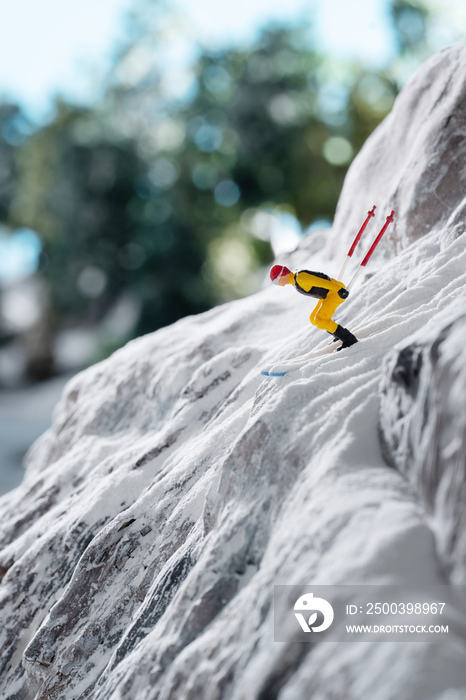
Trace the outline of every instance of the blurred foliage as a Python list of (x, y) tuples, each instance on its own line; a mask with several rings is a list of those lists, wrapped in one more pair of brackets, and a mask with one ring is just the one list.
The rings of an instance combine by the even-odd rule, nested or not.
[(399, 53), (403, 55), (408, 52), (414, 52), (425, 51), (426, 47), (426, 35), (429, 12), (427, 8), (418, 2), (403, 0), (393, 0), (391, 7), (391, 14), (396, 30), (395, 34), (398, 46)]
[[(119, 52), (102, 102), (91, 109), (79, 109), (59, 101), (55, 119), (29, 137), (26, 122), (17, 107), (0, 106), (0, 218), (13, 227), (28, 227), (38, 232), (44, 241), (40, 271), (48, 281), (56, 328), (74, 324), (96, 324), (129, 305), (135, 318), (105, 342), (114, 344), (170, 323), (187, 314), (200, 312), (221, 301), (249, 293), (259, 287), (260, 267), (273, 259), (266, 229), (258, 232), (257, 215), (264, 212), (275, 215), (285, 211), (296, 217), (304, 229), (315, 220), (332, 219), (347, 168), (369, 135), (390, 110), (399, 87), (390, 70), (378, 72), (331, 60), (315, 51), (310, 27), (275, 27), (264, 30), (256, 43), (247, 49), (229, 48), (214, 53), (198, 46), (195, 61), (170, 60), (172, 44), (182, 40), (182, 29), (151, 2), (142, 2), (131, 16), (131, 39)], [(424, 41), (426, 10), (405, 0), (394, 0), (391, 12), (401, 54), (412, 52)]]
[(4, 221), (7, 218), (12, 199), (14, 194), (16, 170), (15, 165), (15, 151), (22, 141), (23, 134), (27, 123), (18, 106), (6, 102), (0, 105), (0, 221)]
[(208, 308), (208, 301), (194, 291), (204, 258), (202, 248), (194, 242), (188, 225), (180, 215), (172, 216), (172, 207), (150, 180), (150, 164), (138, 155), (135, 141), (115, 138), (105, 130), (105, 121), (98, 112), (77, 110), (62, 104), (54, 121), (35, 135), (24, 147), (18, 160), (20, 186), (11, 209), (11, 222), (40, 231), (45, 241), (41, 269), (50, 282), (53, 306), (57, 315), (75, 323), (83, 319), (92, 323), (99, 321), (122, 294), (130, 295), (142, 306), (137, 333), (142, 333), (173, 322), (183, 315)]

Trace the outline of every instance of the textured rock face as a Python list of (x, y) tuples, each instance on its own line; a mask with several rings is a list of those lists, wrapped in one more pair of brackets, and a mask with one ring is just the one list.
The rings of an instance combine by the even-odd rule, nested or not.
[[(309, 325), (310, 302), (292, 289), (268, 288), (254, 297), (220, 307), (138, 340), (70, 381), (57, 409), (52, 429), (33, 447), (24, 484), (0, 501), (0, 649), (0, 697), (21, 700), (172, 700), (330, 699), (458, 700), (465, 683), (466, 640), (461, 632), (419, 644), (302, 644), (273, 642), (273, 585), (278, 584), (442, 583), (465, 580), (463, 515), (466, 250), (462, 174), (448, 180), (449, 208), (445, 209), (442, 180), (424, 180), (425, 168), (408, 167), (407, 145), (415, 135), (420, 162), (427, 163), (425, 153), (443, 170), (451, 144), (449, 128), (466, 129), (465, 114), (457, 111), (466, 62), (463, 45), (438, 55), (407, 88), (380, 133), (412, 134), (410, 139), (391, 142), (392, 160), (379, 160), (382, 137), (376, 133), (353, 166), (342, 196), (332, 244), (341, 237), (340, 255), (344, 258), (348, 228), (337, 229), (345, 211), (357, 228), (373, 200), (390, 210), (396, 179), (404, 178), (396, 224), (365, 281), (340, 308), (336, 319), (359, 335), (361, 342), (341, 353), (309, 355), (292, 363), (289, 374), (279, 380), (261, 377), (260, 371), (326, 345), (329, 338)], [(290, 258), (290, 264), (338, 274), (327, 257), (308, 257), (308, 240)], [(429, 128), (439, 110), (446, 116), (453, 110), (443, 137)], [(431, 205), (432, 226), (427, 228), (423, 201)], [(456, 163), (462, 145), (448, 156)], [(379, 430), (388, 462), (381, 455)]]
[(466, 568), (466, 409), (466, 299), (462, 299), (459, 309), (450, 314), (450, 318), (433, 324), (429, 332), (424, 331), (387, 357), (382, 388), (380, 428), (386, 459), (409, 478), (430, 518), (443, 562), (452, 577), (464, 583)]
[[(466, 110), (466, 76), (464, 69), (466, 58), (466, 44), (462, 43), (454, 48), (443, 51), (433, 57), (417, 72), (397, 99), (391, 113), (384, 122), (369, 138), (347, 176), (337, 210), (329, 253), (336, 249), (339, 256), (339, 244), (344, 236), (348, 247), (352, 233), (360, 225), (361, 212), (376, 204), (388, 215), (393, 208), (397, 213), (396, 234), (391, 236), (392, 250), (397, 251), (434, 229), (444, 226), (464, 200), (466, 188), (466, 171), (465, 167), (466, 147), (464, 114)], [(460, 216), (454, 224), (464, 228), (464, 216)]]

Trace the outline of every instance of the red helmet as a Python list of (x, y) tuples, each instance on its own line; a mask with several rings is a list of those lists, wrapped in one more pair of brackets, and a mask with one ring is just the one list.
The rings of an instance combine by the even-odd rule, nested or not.
[(271, 268), (270, 273), (270, 278), (273, 283), (278, 285), (278, 282), (281, 277), (291, 274), (291, 270), (285, 266), (279, 265), (275, 265)]

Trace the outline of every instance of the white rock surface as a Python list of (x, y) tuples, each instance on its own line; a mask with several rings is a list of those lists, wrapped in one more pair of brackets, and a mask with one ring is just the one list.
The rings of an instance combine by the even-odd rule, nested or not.
[[(466, 680), (466, 635), (459, 633), (421, 643), (326, 644), (273, 643), (273, 584), (438, 584), (465, 580), (463, 493), (457, 486), (464, 471), (464, 396), (455, 378), (465, 379), (466, 239), (463, 235), (466, 119), (464, 114), (466, 49), (463, 44), (438, 55), (422, 69), (397, 100), (393, 113), (370, 139), (348, 174), (328, 250), (309, 259), (306, 241), (289, 259), (294, 266), (322, 269), (335, 276), (349, 240), (374, 202), (379, 205), (377, 222), (367, 231), (369, 239), (393, 206), (399, 216), (365, 279), (339, 310), (335, 318), (361, 336), (361, 343), (336, 354), (315, 354), (314, 349), (325, 348), (329, 338), (307, 322), (312, 305), (290, 288), (268, 287), (256, 296), (217, 308), (130, 343), (106, 361), (75, 377), (67, 386), (51, 428), (33, 447), (24, 484), (1, 500), (1, 697), (18, 700), (106, 700), (251, 699), (460, 700)], [(418, 396), (408, 393), (401, 369), (411, 373), (416, 362), (399, 362), (400, 352), (413, 359), (413, 343), (428, 349), (441, 335), (440, 361), (424, 362)], [(422, 458), (410, 455), (435, 434), (443, 458), (426, 466)], [(443, 398), (427, 402), (434, 431), (417, 429), (427, 395)], [(291, 371), (282, 379), (263, 378), (260, 369), (285, 366)], [(385, 454), (396, 468), (389, 466), (380, 452), (379, 429)], [(462, 417), (442, 424), (442, 414)], [(455, 455), (455, 469), (447, 466), (449, 454)]]
[(339, 244), (344, 238), (348, 244), (360, 224), (361, 213), (376, 203), (379, 216), (386, 217), (393, 208), (397, 213), (396, 233), (390, 235), (390, 248), (395, 253), (433, 230), (438, 230), (449, 222), (450, 228), (464, 230), (464, 212), (461, 205), (466, 206), (465, 129), (466, 93), (466, 74), (464, 70), (466, 45), (462, 43), (453, 48), (442, 51), (432, 57), (412, 78), (398, 97), (390, 114), (369, 138), (348, 173), (338, 205), (328, 253), (340, 256)]
[(387, 460), (408, 477), (420, 499), (435, 533), (443, 567), (451, 580), (464, 585), (466, 573), (466, 401), (466, 305), (463, 300), (459, 308), (455, 306), (413, 337), (396, 352), (390, 354), (386, 361), (381, 400), (381, 437)]

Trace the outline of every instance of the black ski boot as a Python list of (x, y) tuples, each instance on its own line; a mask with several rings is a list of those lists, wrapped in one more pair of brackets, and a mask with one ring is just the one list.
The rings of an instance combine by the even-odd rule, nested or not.
[(338, 325), (333, 335), (336, 340), (342, 340), (342, 345), (336, 350), (338, 351), (344, 348), (350, 347), (352, 345), (358, 342), (357, 338), (347, 329), (339, 325)]

